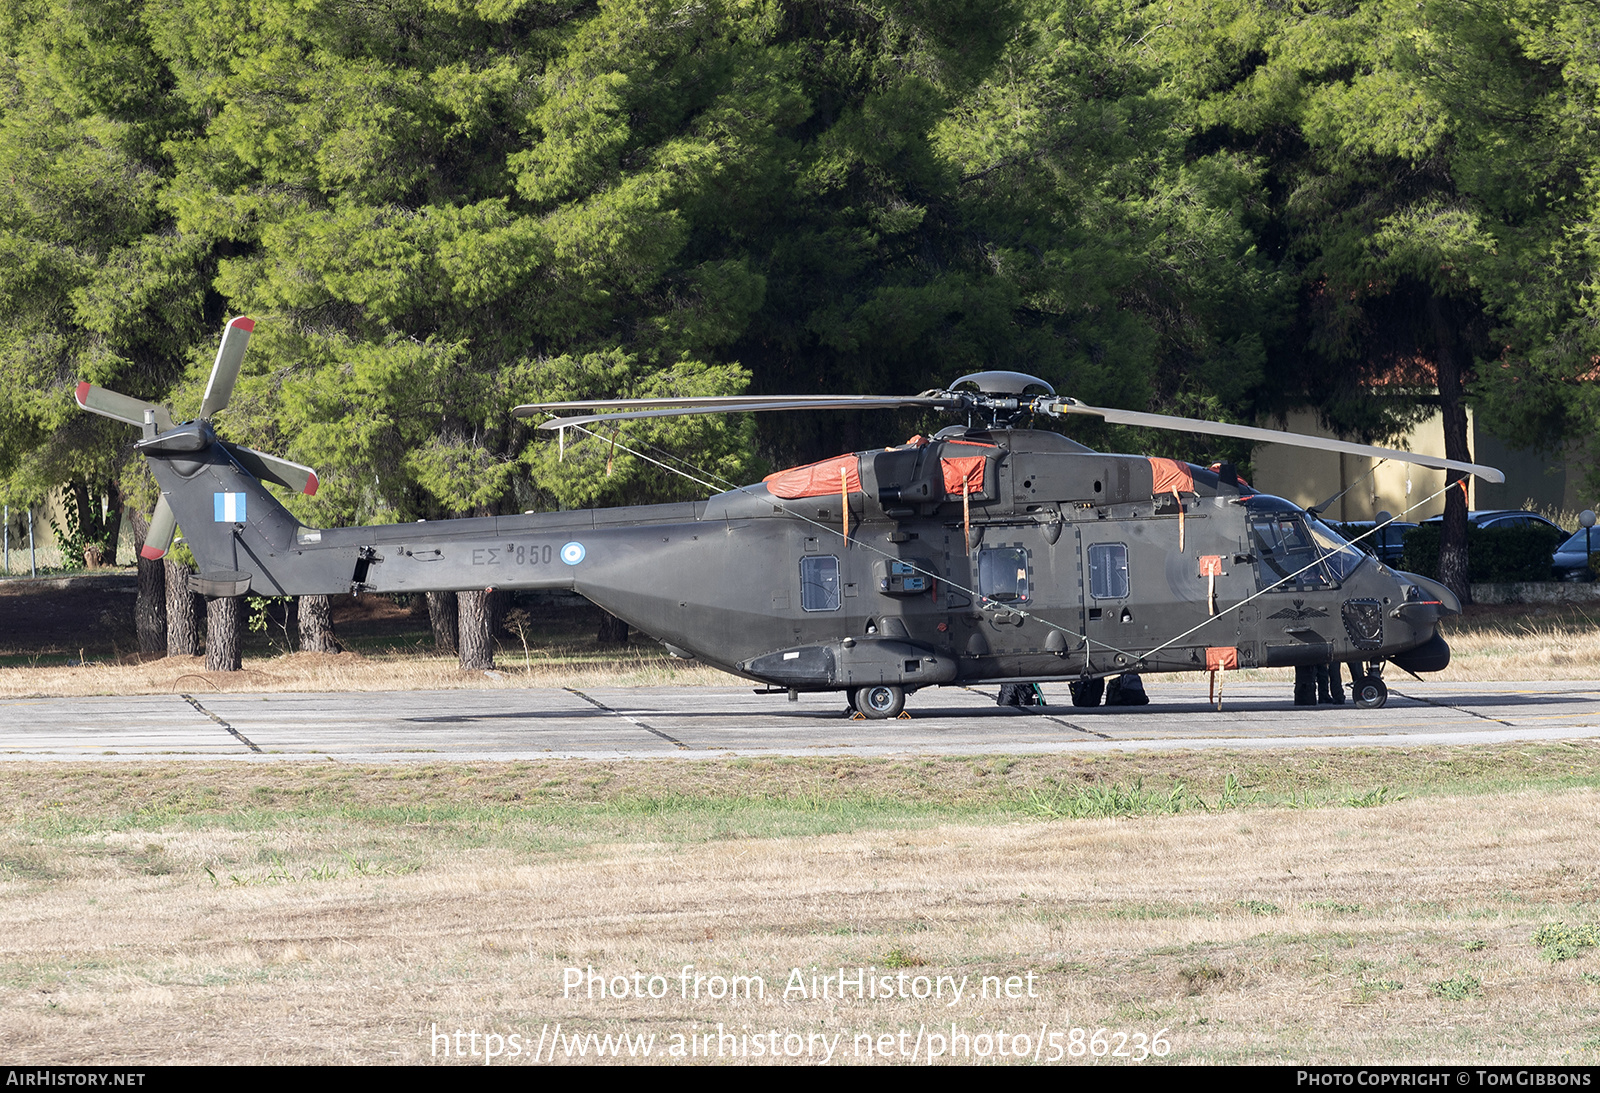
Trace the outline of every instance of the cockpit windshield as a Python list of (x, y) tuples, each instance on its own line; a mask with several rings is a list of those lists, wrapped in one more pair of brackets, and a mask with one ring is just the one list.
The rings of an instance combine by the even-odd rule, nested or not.
[(1327, 588), (1343, 582), (1367, 557), (1324, 524), (1283, 499), (1257, 494), (1247, 501), (1254, 552), (1258, 558), (1258, 587), (1287, 591)]
[(1309, 518), (1308, 525), (1317, 544), (1323, 553), (1323, 561), (1333, 573), (1336, 580), (1342, 583), (1369, 556), (1351, 544), (1335, 531), (1319, 520)]

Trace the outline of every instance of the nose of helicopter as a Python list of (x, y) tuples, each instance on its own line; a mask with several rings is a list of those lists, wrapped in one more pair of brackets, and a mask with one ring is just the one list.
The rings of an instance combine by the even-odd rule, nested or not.
[(1403, 669), (1415, 673), (1440, 671), (1449, 665), (1450, 647), (1437, 629), (1437, 622), (1442, 618), (1463, 613), (1459, 598), (1440, 582), (1415, 574), (1396, 572), (1400, 604), (1391, 611), (1392, 616), (1411, 627), (1417, 645), (1390, 658), (1392, 662)]
[[(1462, 613), (1461, 601), (1447, 586), (1436, 580), (1415, 574), (1396, 571), (1400, 595), (1398, 599), (1401, 615), (1415, 622), (1422, 619), (1410, 619), (1411, 608), (1428, 608), (1429, 621)], [(1419, 616), (1424, 615), (1423, 611), (1416, 611)]]

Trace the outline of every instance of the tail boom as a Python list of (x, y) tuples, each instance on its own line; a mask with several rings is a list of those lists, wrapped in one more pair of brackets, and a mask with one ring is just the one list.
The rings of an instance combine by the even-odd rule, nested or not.
[(196, 452), (146, 450), (162, 493), (200, 567), (200, 590), (211, 595), (300, 595), (374, 592), (468, 591), (490, 589), (578, 589), (580, 563), (593, 552), (606, 553), (609, 542), (636, 539), (638, 523), (689, 523), (697, 520), (704, 505), (695, 503), (476, 518), (319, 530), (303, 526), (220, 441)]

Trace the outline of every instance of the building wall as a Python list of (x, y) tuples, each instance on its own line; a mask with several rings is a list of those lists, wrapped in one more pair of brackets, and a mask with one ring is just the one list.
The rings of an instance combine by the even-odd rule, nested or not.
[(1475, 461), (1498, 467), (1508, 475), (1504, 485), (1481, 483), (1478, 492), (1481, 508), (1530, 508), (1543, 511), (1578, 512), (1586, 508), (1600, 509), (1600, 496), (1585, 488), (1586, 468), (1577, 450), (1567, 453), (1542, 453), (1524, 450), (1513, 450), (1487, 430), (1478, 430), (1474, 438)]
[[(1345, 490), (1343, 495), (1324, 515), (1339, 521), (1373, 520), (1381, 510), (1404, 520), (1419, 521), (1443, 512), (1445, 473), (1392, 460), (1384, 461), (1274, 444), (1257, 445), (1254, 454), (1255, 488), (1290, 499), (1303, 507), (1318, 506)], [(1486, 429), (1476, 415), (1468, 410), (1469, 442), (1475, 462), (1496, 467), (1506, 474), (1506, 483), (1496, 484), (1469, 479), (1469, 507), (1476, 509), (1532, 509), (1554, 514), (1600, 507), (1600, 499), (1584, 488), (1585, 467), (1564, 453), (1550, 454), (1512, 449)], [(1444, 456), (1442, 416), (1437, 414), (1417, 426), (1397, 447), (1422, 454)], [(1331, 437), (1311, 410), (1290, 414), (1287, 431)]]
[[(1303, 507), (1320, 506), (1342, 493), (1322, 514), (1335, 521), (1373, 520), (1383, 510), (1402, 520), (1419, 521), (1443, 512), (1445, 472), (1392, 460), (1381, 460), (1276, 444), (1257, 445), (1253, 455), (1255, 477), (1251, 482), (1257, 489), (1286, 498)], [(1425, 455), (1444, 457), (1443, 416), (1437, 415), (1418, 425), (1399, 447)], [(1287, 431), (1331, 438), (1333, 434), (1321, 425), (1314, 411), (1299, 411), (1288, 415)], [(1469, 479), (1469, 508), (1488, 507), (1478, 503), (1476, 479)], [(1469, 436), (1473, 435), (1476, 421), (1469, 409)]]

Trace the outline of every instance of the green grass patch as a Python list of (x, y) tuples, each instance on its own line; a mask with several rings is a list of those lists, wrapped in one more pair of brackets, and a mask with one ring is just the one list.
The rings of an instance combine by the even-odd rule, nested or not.
[(1363, 905), (1356, 903), (1348, 903), (1332, 900), (1319, 900), (1315, 901), (1309, 901), (1303, 904), (1307, 909), (1320, 910), (1343, 914), (1360, 914), (1363, 910)]
[(1385, 977), (1374, 979), (1361, 979), (1354, 988), (1354, 1000), (1358, 1003), (1365, 1003), (1370, 1002), (1386, 994), (1397, 992), (1403, 989), (1404, 984), (1392, 978)]
[[(354, 827), (386, 837), (425, 834), (459, 847), (501, 846), (529, 852), (563, 852), (603, 843), (803, 836), (940, 824), (1147, 818), (1293, 807), (1379, 807), (1404, 798), (1600, 787), (1600, 741), (1572, 743), (1281, 753), (1204, 752), (948, 757), (928, 762), (832, 756), (749, 757), (665, 763), (559, 760), (480, 763), (226, 765), (179, 762), (0, 766), (0, 799), (10, 803), (12, 844), (0, 875), (28, 882), (47, 880), (46, 859), (19, 853), (16, 839), (50, 842), (111, 834), (207, 829), (268, 834), (288, 829), (327, 832)], [(1329, 900), (1307, 906), (1343, 914), (1362, 913), (1361, 905)], [(146, 854), (145, 871), (169, 868), (162, 857)]]
[(1281, 914), (1282, 908), (1268, 901), (1255, 899), (1237, 901), (1237, 905), (1252, 915), (1261, 916), (1269, 916)]
[(1459, 1001), (1482, 993), (1482, 982), (1478, 977), (1464, 973), (1451, 978), (1429, 984), (1429, 992), (1444, 1000)]
[(1579, 956), (1582, 950), (1600, 945), (1600, 924), (1581, 924), (1570, 926), (1558, 923), (1541, 926), (1534, 931), (1531, 940), (1534, 946), (1539, 948), (1541, 957), (1552, 962), (1558, 962)]

